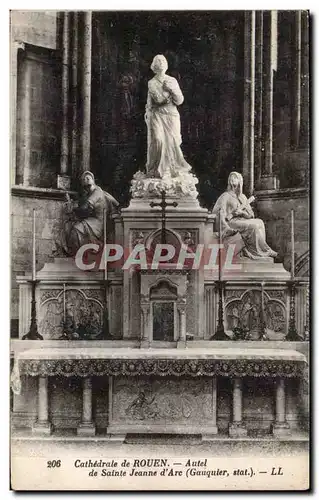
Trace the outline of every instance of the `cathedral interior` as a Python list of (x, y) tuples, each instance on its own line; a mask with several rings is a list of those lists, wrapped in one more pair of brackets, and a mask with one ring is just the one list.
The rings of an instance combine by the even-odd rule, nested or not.
[[(198, 420), (203, 435), (216, 434), (218, 428), (232, 436), (246, 435), (239, 401), (243, 393), (243, 413), (251, 433), (272, 428), (273, 436), (281, 436), (289, 426), (296, 434), (307, 429), (307, 411), (300, 402), (307, 399), (307, 386), (301, 366), (307, 357), (309, 334), (309, 17), (306, 11), (115, 12), (107, 11), (63, 12), (51, 11), (11, 11), (11, 227), (12, 255), (11, 334), (14, 356), (19, 356), (23, 342), (42, 342), (24, 339), (30, 320), (31, 293), (28, 281), (32, 266), (32, 212), (36, 210), (36, 225), (38, 302), (46, 313), (38, 318), (46, 346), (53, 351), (45, 361), (49, 377), (33, 370), (27, 358), (21, 357), (24, 390), (13, 398), (13, 422), (18, 428), (34, 427), (35, 432), (51, 433), (52, 427), (77, 429), (79, 435), (92, 436), (96, 427), (118, 436), (126, 432), (144, 432), (143, 422), (149, 422), (153, 433), (164, 432), (162, 422), (170, 416), (169, 433), (195, 433), (194, 422)], [(155, 54), (163, 54), (168, 62), (168, 73), (178, 81), (184, 94), (184, 103), (180, 108), (183, 153), (198, 179), (198, 199), (202, 209), (179, 220), (170, 212), (171, 228), (181, 227), (195, 239), (203, 235), (203, 217), (207, 219), (217, 199), (225, 189), (230, 172), (237, 171), (243, 175), (245, 193), (256, 197), (255, 214), (264, 221), (269, 245), (276, 251), (283, 270), (281, 275), (267, 280), (265, 286), (271, 336), (267, 346), (259, 339), (252, 341), (251, 357), (258, 360), (258, 349), (271, 348), (279, 371), (258, 380), (251, 363), (247, 369), (250, 374), (243, 389), (240, 377), (222, 373), (217, 386), (214, 374), (178, 383), (165, 372), (170, 384), (158, 386), (156, 376), (144, 385), (142, 372), (137, 385), (142, 390), (125, 412), (120, 402), (131, 394), (112, 365), (108, 372), (92, 378), (84, 376), (60, 377), (50, 364), (58, 333), (50, 304), (55, 300), (61, 305), (62, 295), (53, 296), (51, 292), (69, 286), (69, 300), (84, 310), (87, 303), (99, 305), (100, 289), (95, 277), (80, 290), (83, 279), (67, 272), (65, 277), (48, 278), (66, 192), (72, 197), (79, 188), (79, 180), (84, 171), (93, 172), (97, 184), (119, 201), (124, 224), (124, 238), (149, 228), (146, 209), (141, 227), (130, 213), (130, 184), (135, 172), (145, 169), (147, 133), (144, 117), (148, 81), (152, 76), (150, 65)], [(118, 350), (137, 347), (142, 321), (137, 310), (144, 307), (138, 281), (127, 282), (115, 273), (111, 277), (110, 322)], [(210, 350), (209, 343), (216, 330), (218, 302), (214, 279), (203, 276), (190, 281), (186, 311), (186, 328), (193, 329), (194, 348)], [(250, 303), (248, 293), (258, 294), (257, 307), (263, 300), (263, 277), (251, 283), (244, 279), (226, 284), (225, 300)], [(189, 417), (177, 406), (166, 411), (165, 396), (181, 391), (190, 394), (188, 403), (194, 413)], [(183, 305), (168, 286), (164, 293), (172, 294), (172, 309), (160, 310), (184, 318)], [(193, 408), (202, 407), (213, 390), (213, 398), (205, 411), (216, 413), (210, 422)], [(238, 349), (245, 348), (244, 342), (231, 342), (228, 355), (229, 371)], [(188, 374), (183, 349), (176, 349), (176, 364)], [(132, 362), (135, 368), (143, 355), (148, 363), (154, 352), (141, 349)], [(296, 321), (298, 335), (284, 340), (291, 325), (291, 313)], [(296, 297), (289, 296), (291, 267), (296, 284)], [(179, 295), (184, 276), (176, 276), (174, 285)], [(294, 250), (291, 241), (291, 209), (294, 213)], [(284, 377), (303, 379), (297, 384), (287, 382), (285, 395)], [(151, 401), (152, 390), (159, 394), (156, 408)], [(96, 401), (93, 406), (94, 426), (90, 414), (92, 391)], [(150, 301), (163, 291), (151, 288)], [(93, 363), (97, 372), (99, 355), (94, 350)], [(273, 400), (272, 380), (276, 380), (276, 396)], [(142, 276), (141, 287), (152, 286)], [(108, 389), (106, 373), (114, 380)], [(229, 424), (233, 400), (234, 422)], [(110, 418), (110, 404), (117, 417)], [(172, 324), (171, 343), (176, 340)], [(286, 396), (286, 410), (280, 405)], [(295, 408), (302, 405), (301, 417)], [(197, 391), (202, 399), (194, 402)], [(124, 309), (123, 317), (115, 309)], [(74, 353), (83, 348), (76, 344)], [(160, 218), (154, 226), (160, 229)]]

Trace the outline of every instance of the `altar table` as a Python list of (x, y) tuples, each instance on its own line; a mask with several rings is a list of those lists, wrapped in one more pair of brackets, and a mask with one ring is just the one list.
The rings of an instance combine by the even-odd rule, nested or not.
[(272, 427), (272, 432), (276, 437), (290, 431), (286, 420), (285, 397), (285, 379), (303, 377), (306, 364), (306, 357), (298, 351), (287, 349), (250, 348), (246, 349), (233, 347), (217, 348), (203, 348), (167, 349), (154, 348), (146, 349), (128, 348), (78, 347), (75, 342), (69, 347), (57, 347), (47, 348), (38, 342), (35, 348), (17, 350), (14, 354), (14, 365), (12, 373), (12, 387), (14, 392), (18, 394), (21, 387), (20, 375), (38, 377), (38, 413), (37, 420), (33, 427), (34, 432), (50, 434), (53, 428), (49, 420), (49, 404), (48, 377), (56, 376), (65, 377), (82, 377), (82, 420), (76, 431), (80, 435), (95, 435), (96, 430), (92, 415), (92, 377), (109, 376), (107, 432), (111, 439), (124, 440), (127, 433), (156, 433), (201, 434), (204, 440), (218, 433), (217, 414), (218, 381), (221, 376), (232, 379), (232, 421), (229, 426), (229, 434), (236, 437), (247, 436), (247, 430), (243, 421), (242, 400), (243, 380), (248, 377), (273, 379), (276, 405), (276, 417)]

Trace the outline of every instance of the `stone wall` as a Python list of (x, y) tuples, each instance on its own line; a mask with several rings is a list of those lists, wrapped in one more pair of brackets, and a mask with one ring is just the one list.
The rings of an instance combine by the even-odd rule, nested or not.
[(23, 42), (52, 49), (57, 49), (58, 12), (54, 11), (35, 11), (11, 10), (10, 22), (11, 34), (12, 40), (22, 41)]
[(290, 265), (291, 257), (290, 253), (291, 249), (291, 209), (294, 209), (295, 227), (295, 262), (307, 252), (309, 251), (309, 214), (310, 210), (308, 193), (306, 189), (302, 188), (291, 189), (272, 191), (261, 191), (256, 193), (257, 200), (255, 214), (265, 222), (267, 237), (267, 241), (271, 247), (279, 253), (279, 257), (283, 259), (285, 268), (290, 271)]
[[(273, 131), (274, 135), (273, 146), (273, 164), (274, 172), (278, 175), (281, 188), (291, 188), (309, 185), (309, 63), (309, 20), (307, 11), (300, 12), (301, 20), (300, 47), (298, 47), (296, 28), (297, 20), (296, 11), (278, 11), (278, 56), (277, 67), (274, 73), (274, 102)], [(298, 49), (300, 58), (300, 81), (296, 81), (298, 74), (297, 57)], [(297, 113), (297, 106), (300, 98), (300, 109)]]
[(35, 48), (28, 45), (18, 55), (18, 69), (16, 131), (17, 138), (16, 171), (15, 184), (43, 187), (57, 187), (57, 174), (60, 168), (61, 134), (62, 118), (61, 111), (61, 64), (56, 56), (56, 52), (41, 48)]
[(63, 201), (64, 193), (52, 190), (43, 190), (21, 189), (15, 188), (11, 200), (11, 253), (12, 257), (11, 268), (12, 289), (11, 294), (11, 305), (12, 333), (15, 337), (18, 331), (19, 297), (19, 293), (18, 286), (16, 282), (16, 276), (31, 273), (32, 257), (32, 221), (33, 209), (36, 209), (36, 238), (37, 272), (43, 267), (44, 263), (49, 261), (52, 256), (52, 252), (54, 248), (54, 239), (58, 234), (60, 227), (61, 210)]
[(148, 80), (154, 76), (149, 67), (154, 56), (159, 53), (164, 54), (168, 62), (168, 74), (174, 76), (179, 82), (185, 99), (180, 109), (184, 157), (192, 166), (199, 179), (199, 190), (201, 202), (209, 209), (224, 189), (230, 170), (241, 170), (243, 124), (242, 109), (243, 91), (244, 11), (230, 12), (215, 11), (213, 15), (194, 12), (163, 13), (145, 12), (93, 12), (92, 37), (92, 113), (94, 117), (91, 128), (92, 168), (100, 183), (108, 189), (123, 203), (127, 203), (129, 199), (128, 183), (136, 171), (145, 165), (146, 157), (147, 132), (144, 117)]

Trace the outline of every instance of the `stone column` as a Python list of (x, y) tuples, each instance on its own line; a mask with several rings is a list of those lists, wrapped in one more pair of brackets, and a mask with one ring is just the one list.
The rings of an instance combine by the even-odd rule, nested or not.
[(33, 426), (32, 432), (34, 433), (48, 435), (50, 435), (52, 431), (52, 426), (49, 421), (48, 404), (48, 377), (44, 376), (38, 376), (38, 415), (37, 420)]
[(77, 434), (85, 436), (94, 436), (96, 431), (95, 426), (92, 420), (92, 382), (91, 377), (84, 377), (82, 384), (83, 389), (82, 390), (82, 419), (80, 424), (77, 429)]
[(278, 180), (273, 171), (273, 106), (274, 84), (274, 73), (277, 69), (277, 39), (278, 35), (277, 31), (277, 11), (264, 11), (263, 16), (263, 76), (264, 74), (263, 88), (263, 156), (261, 177), (259, 185), (259, 189), (278, 189), (279, 185)]
[(183, 299), (183, 300), (179, 302), (177, 306), (179, 317), (179, 330), (178, 335), (179, 335), (177, 343), (177, 348), (185, 348), (186, 346), (186, 299)]
[(229, 427), (229, 435), (232, 437), (239, 437), (247, 435), (247, 430), (244, 425), (242, 419), (242, 411), (243, 397), (242, 393), (243, 389), (243, 380), (237, 376), (233, 381), (233, 420)]
[(29, 187), (29, 185), (31, 150), (31, 67), (24, 53), (25, 59), (21, 60), (20, 71), (20, 80), (18, 83), (19, 94), (18, 125), (18, 148), (17, 155), (16, 178), (16, 184), (22, 184)]
[(299, 147), (303, 149), (309, 149), (309, 76), (309, 13), (306, 11), (301, 11), (301, 75), (301, 103), (300, 128)]
[(141, 303), (141, 328), (142, 336), (140, 344), (141, 349), (142, 348), (148, 348), (150, 347), (150, 343), (153, 339), (152, 336), (152, 328), (150, 324), (150, 304), (148, 300), (147, 302)]
[(69, 170), (69, 103), (70, 97), (69, 93), (70, 79), (70, 47), (71, 13), (67, 12), (62, 13), (63, 25), (62, 48), (62, 90), (61, 94), (62, 102), (62, 121), (61, 144), (60, 176), (58, 174), (57, 184), (58, 188), (66, 189), (70, 189), (70, 177), (68, 176)]
[(309, 284), (307, 284), (304, 290), (305, 296), (305, 316), (304, 335), (304, 339), (305, 341), (309, 341), (310, 331), (310, 320), (309, 301)]
[(206, 285), (205, 288), (205, 327), (206, 325), (205, 332), (205, 340), (210, 338), (214, 335), (215, 331), (215, 326), (216, 322), (215, 311), (216, 310), (215, 303), (215, 289), (214, 285)]
[(209, 441), (213, 440), (215, 435), (218, 434), (217, 419), (217, 377), (213, 377), (212, 380), (212, 407), (211, 424), (207, 430), (206, 434), (202, 434), (202, 441)]
[(292, 147), (297, 150), (299, 146), (300, 129), (301, 109), (301, 11), (299, 10), (294, 13), (294, 21), (293, 32), (294, 46), (293, 69), (293, 89), (292, 112)]
[(263, 108), (263, 29), (263, 11), (256, 11), (255, 26), (255, 45), (256, 43), (255, 52), (255, 131), (254, 135), (255, 139), (254, 152), (254, 173), (255, 185), (259, 186), (261, 177), (262, 167), (263, 149), (262, 136)]
[(255, 31), (256, 15), (255, 11), (245, 11), (244, 51), (244, 121), (243, 144), (243, 173), (245, 188), (246, 192), (250, 195), (254, 192), (254, 145), (255, 139), (254, 135), (255, 117), (255, 47), (256, 43), (255, 36)]
[(286, 399), (285, 382), (285, 378), (280, 377), (276, 381), (275, 391), (276, 413), (275, 423), (272, 426), (272, 434), (277, 437), (284, 436), (289, 434), (289, 425), (286, 420)]
[(12, 185), (16, 184), (16, 174), (17, 142), (16, 138), (17, 132), (17, 104), (18, 82), (17, 80), (18, 76), (18, 54), (19, 50), (25, 50), (25, 46), (22, 42), (14, 40), (11, 44), (11, 61), (10, 90), (11, 94), (10, 119), (11, 141), (10, 167), (11, 171), (11, 183)]
[(78, 106), (79, 102), (78, 95), (78, 42), (79, 34), (78, 36), (79, 12), (72, 12), (72, 41), (71, 48), (72, 46), (71, 55), (71, 91), (72, 113), (71, 121), (72, 123), (71, 156), (71, 165), (72, 177), (76, 178), (78, 174)]
[(82, 66), (81, 71), (82, 75), (81, 98), (83, 109), (83, 117), (81, 139), (81, 171), (90, 170), (90, 139), (91, 117), (91, 70), (92, 48), (92, 11), (86, 11), (83, 15), (83, 34), (82, 57)]

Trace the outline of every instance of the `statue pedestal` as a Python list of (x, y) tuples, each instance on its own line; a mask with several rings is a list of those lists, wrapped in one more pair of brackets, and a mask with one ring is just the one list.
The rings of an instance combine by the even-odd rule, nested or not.
[[(122, 209), (123, 229), (123, 246), (129, 256), (137, 244), (143, 245), (150, 254), (157, 244), (161, 244), (162, 216), (161, 206), (150, 207), (151, 202), (160, 203), (161, 198), (133, 198), (128, 208)], [(179, 204), (175, 207), (169, 206), (165, 209), (166, 237), (166, 242), (175, 248), (175, 257), (179, 258), (180, 250), (187, 238), (192, 240), (195, 252), (198, 244), (205, 240), (205, 230), (208, 213), (207, 209), (201, 208), (198, 201), (190, 197), (166, 197), (168, 203), (175, 201)], [(149, 320), (147, 310), (142, 315), (144, 325), (141, 320), (141, 313), (145, 299), (141, 289), (142, 278), (138, 269), (133, 267), (123, 271), (123, 297), (124, 301), (123, 308), (123, 338), (133, 338), (142, 339), (142, 332), (145, 332), (146, 325)], [(187, 333), (203, 339), (204, 333), (204, 270), (201, 266), (198, 270), (188, 270), (187, 284), (186, 309), (185, 313), (187, 329)], [(157, 269), (157, 280), (168, 278), (166, 270)], [(177, 274), (186, 271), (183, 264), (181, 270), (176, 269)], [(151, 262), (147, 268), (151, 272)], [(177, 262), (175, 258), (175, 268)]]
[[(88, 325), (88, 332), (92, 338), (102, 330), (103, 324), (103, 316), (106, 303), (109, 309), (116, 312), (109, 316), (109, 333), (114, 338), (121, 338), (122, 322), (121, 306), (122, 300), (122, 277), (114, 271), (109, 272), (109, 287), (108, 294), (106, 294), (103, 271), (83, 271), (77, 267), (73, 258), (55, 258), (53, 262), (49, 262), (37, 273), (36, 300), (38, 330), (45, 340), (59, 340), (63, 334), (63, 324), (64, 312), (71, 316), (77, 326), (82, 323)], [(19, 285), (19, 337), (22, 338), (28, 331), (30, 327), (31, 301), (31, 276), (26, 275), (17, 277), (17, 281)]]
[(162, 178), (158, 177), (148, 177), (146, 173), (139, 171), (134, 175), (131, 186), (132, 199), (144, 199), (160, 197), (162, 192), (164, 191), (167, 197), (171, 197), (180, 200), (186, 198), (196, 200), (198, 193), (196, 187), (198, 180), (192, 173), (181, 170), (177, 176), (173, 177), (169, 176), (169, 175)]
[[(226, 262), (222, 270), (222, 276), (224, 281), (236, 281), (249, 280), (261, 282), (271, 280), (269, 281), (287, 282), (290, 278), (290, 274), (284, 267), (282, 263), (275, 263), (273, 258), (270, 257), (264, 258), (253, 260), (246, 258), (235, 258), (230, 262)], [(218, 267), (216, 264), (215, 269), (209, 269), (205, 271), (205, 280), (218, 280)], [(217, 241), (217, 235), (215, 237)]]
[(224, 276), (225, 280), (232, 279), (253, 279), (261, 281), (273, 280), (286, 281), (290, 279), (290, 274), (284, 267), (282, 263), (275, 263), (273, 258), (265, 258), (256, 260), (252, 260), (247, 258), (240, 258), (234, 263), (239, 269), (225, 269)]

